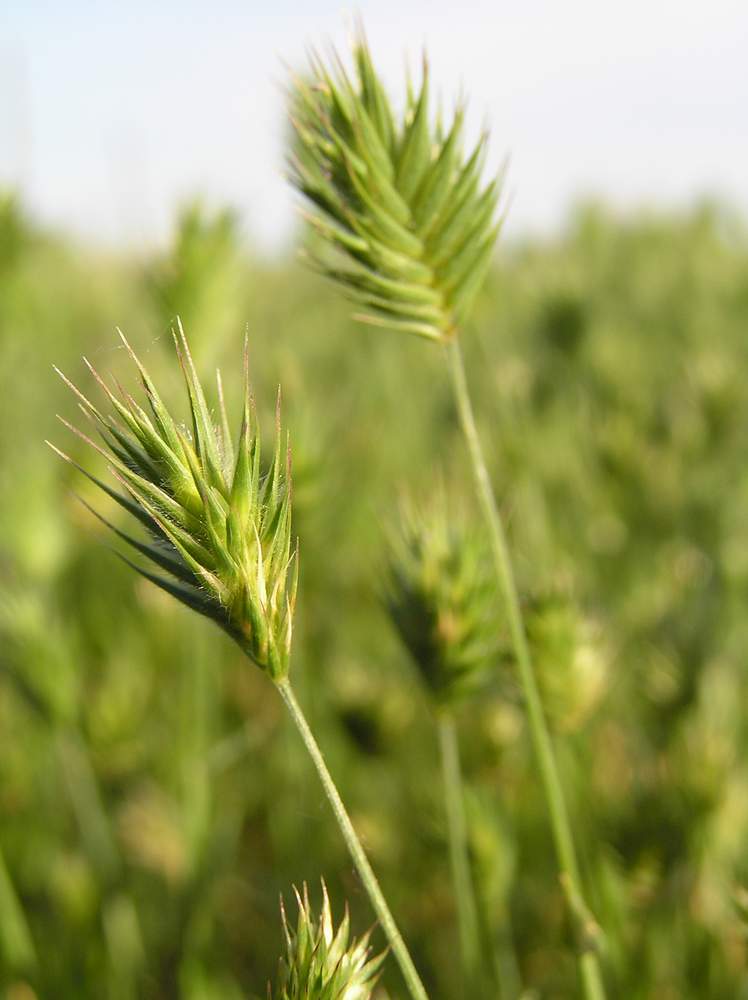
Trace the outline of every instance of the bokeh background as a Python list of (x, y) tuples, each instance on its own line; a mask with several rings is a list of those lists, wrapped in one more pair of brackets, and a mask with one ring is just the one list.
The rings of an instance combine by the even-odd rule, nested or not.
[[(42, 998), (238, 1000), (265, 996), (283, 947), (277, 897), (325, 876), (338, 914), (347, 898), (359, 933), (373, 920), (319, 788), (273, 689), (222, 636), (134, 576), (110, 551), (111, 540), (72, 491), (117, 517), (42, 444), (49, 437), (95, 470), (102, 467), (54, 419), (75, 416), (74, 401), (50, 369), (53, 362), (91, 389), (80, 355), (132, 386), (134, 379), (113, 330), (121, 325), (177, 407), (181, 396), (168, 330), (179, 313), (205, 375), (220, 363), (232, 401), (243, 329), (249, 327), (254, 390), (268, 430), (279, 381), (294, 444), (296, 522), (303, 558), (294, 671), (300, 693), (433, 997), (460, 997), (436, 739), (424, 692), (380, 605), (385, 539), (403, 493), (428, 494), (438, 477), (471, 517), (468, 474), (439, 354), (429, 345), (354, 326), (340, 297), (298, 261), (293, 196), (283, 181), (285, 75), (302, 66), (306, 44), (345, 43), (345, 21), (336, 5), (169, 4), (37, 3), (5, 7), (0, 22), (0, 988), (7, 1000)], [(491, 125), (493, 166), (510, 153), (507, 229), (464, 345), (493, 477), (509, 524), (520, 584), (595, 911), (609, 934), (606, 957), (614, 998), (748, 997), (748, 741), (746, 657), (748, 646), (748, 153), (747, 15), (741, 3), (592, 5), (579, 1), (563, 5), (360, 4), (374, 53), (394, 90), (425, 42), (447, 107), (461, 86), (470, 95), (474, 126)], [(460, 714), (472, 848), (494, 996), (574, 997), (575, 961), (519, 698), (502, 663), (492, 692)], [(382, 980), (392, 999), (404, 995), (393, 962)]]

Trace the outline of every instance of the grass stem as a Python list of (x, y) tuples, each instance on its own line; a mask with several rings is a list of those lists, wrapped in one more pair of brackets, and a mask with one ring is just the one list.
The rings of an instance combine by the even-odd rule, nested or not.
[(451, 713), (443, 713), (438, 720), (438, 728), (443, 777), (445, 805), (447, 818), (450, 859), (458, 914), (459, 933), (466, 994), (473, 996), (479, 979), (479, 968), (481, 951), (478, 914), (472, 877), (470, 869), (463, 786), (459, 754), (458, 736), (454, 719)]
[(318, 745), (288, 680), (282, 680), (276, 685), (311, 757), (357, 870), (369, 897), (391, 949), (398, 963), (413, 1000), (428, 1000), (425, 989), (382, 892), (377, 879), (357, 835)]
[(529, 725), (529, 732), (544, 790), (562, 886), (565, 892), (571, 916), (579, 933), (580, 943), (579, 966), (585, 1000), (604, 1000), (605, 995), (599, 961), (594, 946), (599, 930), (584, 899), (573, 836), (553, 745), (547, 725), (529, 648), (504, 526), (493, 491), (476, 425), (459, 340), (453, 336), (445, 349), (457, 411), (469, 452), (479, 500), (485, 517), (498, 580), (506, 608), (510, 632)]

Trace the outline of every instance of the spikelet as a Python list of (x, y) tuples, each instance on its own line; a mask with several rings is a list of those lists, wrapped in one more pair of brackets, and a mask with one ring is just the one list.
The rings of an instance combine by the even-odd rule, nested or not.
[(282, 901), (281, 909), (287, 949), (286, 958), (281, 961), (279, 1000), (370, 1000), (384, 955), (370, 957), (369, 933), (358, 939), (350, 940), (350, 923), (348, 910), (338, 928), (334, 928), (328, 894), (323, 880), (322, 885), (323, 902), (318, 921), (312, 914), (306, 884), (301, 895), (294, 889), (299, 912), (295, 928), (291, 926)]
[(500, 646), (496, 636), (496, 608), (495, 587), (481, 539), (448, 513), (444, 498), (438, 494), (427, 510), (404, 509), (399, 530), (392, 536), (385, 601), (391, 618), (438, 708), (450, 708), (482, 687), (491, 668), (495, 668)]
[[(148, 568), (132, 565), (142, 575), (192, 609), (212, 619), (237, 641), (248, 656), (277, 682), (288, 673), (298, 568), (297, 550), (292, 544), (290, 462), (281, 445), (280, 410), (278, 405), (275, 448), (268, 472), (263, 475), (256, 415), (249, 387), (246, 343), (244, 357), (244, 410), (238, 442), (232, 445), (219, 379), (218, 391), (220, 420), (215, 425), (180, 323), (173, 338), (186, 385), (192, 424), (190, 432), (172, 417), (145, 368), (121, 335), (141, 377), (149, 413), (122, 389), (115, 393), (89, 363), (85, 362), (113, 410), (106, 415), (60, 372), (103, 439), (103, 447), (64, 420), (65, 425), (106, 457), (122, 492), (77, 467), (148, 530), (144, 541), (110, 525), (114, 532), (150, 563)], [(53, 445), (60, 457), (73, 461)]]
[(485, 276), (500, 226), (495, 216), (500, 193), (500, 177), (483, 186), (482, 178), (487, 138), (484, 133), (467, 155), (463, 150), (465, 107), (459, 105), (448, 128), (431, 118), (428, 63), (424, 60), (420, 87), (415, 91), (409, 84), (404, 117), (397, 116), (375, 70), (362, 30), (353, 44), (354, 78), (333, 54), (329, 65), (313, 54), (307, 77), (296, 80), (290, 96), (290, 113), (295, 139), (290, 159), (291, 181), (315, 209), (309, 220), (328, 252), (313, 257), (323, 272), (340, 284), (362, 308), (356, 319), (441, 341), (448, 340), (464, 322)]

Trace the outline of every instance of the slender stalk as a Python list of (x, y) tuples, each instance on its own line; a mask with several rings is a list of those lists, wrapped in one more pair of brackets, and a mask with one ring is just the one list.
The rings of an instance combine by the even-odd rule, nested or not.
[(472, 996), (477, 984), (480, 958), (480, 937), (477, 908), (469, 862), (468, 845), (462, 779), (457, 732), (453, 716), (444, 712), (438, 719), (438, 728), (443, 777), (445, 805), (447, 817), (450, 859), (458, 914), (459, 933), (466, 992)]
[(459, 341), (455, 336), (446, 346), (446, 357), (461, 425), (468, 447), (479, 499), (485, 516), (497, 575), (506, 607), (519, 678), (525, 702), (530, 736), (540, 773), (548, 810), (561, 881), (572, 917), (580, 934), (581, 949), (579, 956), (580, 975), (587, 1000), (604, 1000), (605, 995), (598, 957), (594, 949), (599, 930), (584, 898), (572, 831), (553, 746), (544, 713), (530, 653), (504, 527), (492, 488), (475, 422)]
[(311, 757), (353, 860), (394, 955), (398, 963), (413, 1000), (428, 1000), (427, 994), (387, 903), (375, 875), (353, 826), (317, 743), (288, 680), (277, 682), (278, 689)]

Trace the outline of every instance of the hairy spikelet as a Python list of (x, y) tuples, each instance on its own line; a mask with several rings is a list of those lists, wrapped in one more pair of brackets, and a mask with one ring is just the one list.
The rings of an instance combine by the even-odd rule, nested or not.
[(484, 278), (499, 229), (495, 214), (500, 192), (500, 178), (481, 184), (487, 138), (485, 133), (468, 153), (463, 152), (465, 109), (459, 105), (448, 128), (431, 115), (428, 66), (424, 58), (421, 85), (416, 91), (409, 85), (404, 116), (397, 116), (374, 68), (368, 47), (361, 32), (353, 46), (354, 75), (349, 74), (334, 56), (330, 66), (313, 56), (307, 78), (297, 80), (291, 94), (291, 117), (296, 139), (291, 159), (291, 180), (316, 209), (310, 220), (329, 252), (314, 257), (325, 274), (339, 282), (363, 309), (357, 319), (439, 340), (449, 339), (464, 322)]
[(282, 902), (281, 907), (287, 950), (286, 958), (281, 962), (279, 1000), (370, 1000), (384, 955), (370, 957), (369, 933), (357, 940), (350, 940), (350, 922), (347, 910), (339, 928), (334, 928), (327, 890), (322, 881), (323, 902), (318, 921), (312, 914), (306, 884), (301, 895), (294, 889), (299, 912), (295, 928), (291, 925)]
[(495, 627), (496, 607), (493, 577), (485, 560), (485, 550), (480, 539), (449, 515), (444, 500), (435, 500), (426, 512), (407, 510), (403, 513), (401, 527), (391, 541), (388, 580), (385, 597), (390, 616), (438, 708), (451, 707), (480, 688), (501, 651)]
[(144, 366), (121, 336), (139, 372), (147, 400), (148, 413), (125, 390), (113, 391), (93, 367), (86, 363), (114, 412), (105, 415), (74, 385), (62, 375), (102, 438), (103, 447), (63, 420), (68, 427), (106, 457), (123, 493), (80, 469), (149, 531), (145, 541), (108, 526), (152, 565), (148, 568), (135, 567), (143, 576), (193, 609), (215, 621), (238, 642), (244, 651), (277, 681), (288, 673), (298, 565), (297, 552), (292, 545), (290, 461), (281, 446), (280, 411), (278, 406), (275, 449), (268, 472), (262, 473), (257, 420), (249, 388), (246, 344), (244, 362), (244, 410), (238, 442), (232, 445), (219, 377), (219, 423), (215, 425), (180, 323), (174, 339), (187, 390), (191, 420), (191, 431), (176, 421), (165, 406)]

